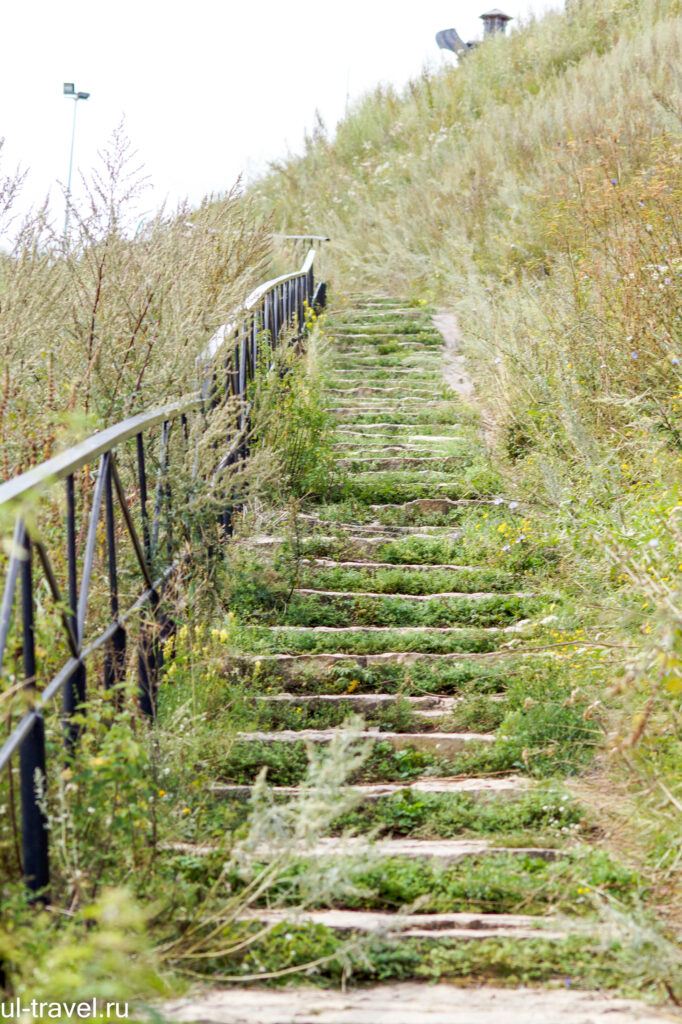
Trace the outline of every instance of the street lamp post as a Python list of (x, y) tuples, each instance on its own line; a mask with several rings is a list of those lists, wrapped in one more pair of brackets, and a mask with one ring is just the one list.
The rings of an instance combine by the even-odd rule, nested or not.
[(63, 94), (68, 97), (74, 99), (74, 107), (72, 127), (72, 133), (66, 201), (64, 232), (64, 240), (66, 245), (68, 240), (68, 228), (70, 208), (72, 175), (75, 135), (77, 104), (79, 100), (86, 100), (90, 97), (90, 93), (80, 91), (76, 92), (74, 83), (64, 83), (63, 88)]

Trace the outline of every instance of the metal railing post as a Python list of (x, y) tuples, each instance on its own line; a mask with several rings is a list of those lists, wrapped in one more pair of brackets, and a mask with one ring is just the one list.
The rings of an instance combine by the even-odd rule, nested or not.
[[(119, 605), (115, 525), (114, 517), (111, 461), (113, 457), (111, 453), (107, 453), (106, 462), (101, 469), (105, 474), (104, 492), (105, 506), (105, 530), (107, 551), (110, 600), (110, 610), (112, 623), (117, 623), (119, 618)], [(119, 625), (107, 646), (104, 661), (104, 690), (109, 690), (121, 683), (125, 675), (126, 637), (125, 629)]]
[[(29, 890), (47, 901), (46, 888), (49, 884), (48, 825), (44, 805), (46, 778), (45, 733), (42, 715), (36, 715), (32, 728), (20, 745), (20, 787), (21, 797), (23, 873)], [(35, 634), (33, 583), (32, 574), (32, 543), (27, 530), (24, 535), (24, 555), (20, 568), (24, 672), (25, 678), (24, 689), (30, 705), (34, 704), (36, 687)]]
[[(75, 494), (74, 475), (70, 474), (66, 479), (66, 524), (69, 615), (74, 636), (78, 639), (78, 623), (77, 619), (78, 597), (75, 504)], [(70, 754), (77, 743), (81, 732), (81, 727), (73, 723), (73, 716), (86, 700), (86, 667), (81, 661), (69, 681), (65, 684), (62, 694), (62, 704), (64, 743), (67, 754)], [(80, 640), (78, 644), (80, 651)]]

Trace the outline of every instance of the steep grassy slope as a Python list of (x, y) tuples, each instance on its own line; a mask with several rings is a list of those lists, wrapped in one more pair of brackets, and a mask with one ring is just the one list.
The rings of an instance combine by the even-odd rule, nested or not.
[[(617, 662), (603, 678), (604, 763), (611, 798), (598, 782), (600, 810), (614, 841), (647, 866), (665, 865), (662, 886), (675, 885), (682, 818), (682, 641), (682, 534), (678, 526), (682, 448), (681, 228), (682, 156), (682, 19), (677, 2), (583, 0), (505, 37), (490, 38), (456, 68), (424, 73), (400, 95), (387, 86), (360, 101), (331, 138), (320, 125), (301, 156), (275, 167), (257, 187), (261, 202), (284, 227), (329, 233), (333, 280), (341, 293), (366, 289), (410, 293), (416, 306), (425, 296), (456, 316), (484, 415), (494, 428), (496, 469), (531, 505), (529, 532), (553, 541), (575, 601), (576, 622), (588, 607), (599, 610), (598, 635), (610, 638)], [(645, 794), (633, 802), (630, 791), (645, 779)], [(627, 698), (613, 709), (615, 692)]]

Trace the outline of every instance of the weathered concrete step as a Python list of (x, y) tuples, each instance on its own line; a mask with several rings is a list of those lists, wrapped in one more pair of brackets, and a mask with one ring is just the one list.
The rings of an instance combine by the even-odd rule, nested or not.
[[(348, 353), (365, 353), (379, 355), (387, 354), (391, 356), (397, 355), (396, 349), (400, 348), (409, 352), (433, 351), (443, 357), (445, 350), (442, 337), (436, 333), (420, 328), (416, 331), (407, 331), (396, 329), (391, 325), (383, 325), (386, 329), (381, 331), (363, 332), (346, 330), (334, 334), (334, 356), (337, 358)], [(386, 353), (386, 346), (390, 347)]]
[[(409, 472), (433, 470), (437, 466), (444, 469), (455, 468), (461, 464), (463, 460), (470, 458), (468, 454), (463, 453), (458, 455), (446, 454), (438, 456), (411, 456), (407, 455), (390, 457), (378, 457), (374, 455), (366, 455), (336, 458), (335, 465), (340, 468), (347, 469), (360, 466), (367, 467), (373, 473), (404, 470)], [(363, 469), (355, 474), (362, 475)]]
[(385, 664), (408, 665), (419, 663), (424, 664), (431, 662), (488, 661), (500, 658), (525, 656), (539, 654), (552, 649), (554, 645), (539, 645), (529, 649), (525, 648), (512, 647), (512, 643), (500, 645), (496, 650), (487, 652), (458, 652), (438, 653), (419, 651), (386, 651), (375, 654), (364, 654), (343, 652), (327, 653), (267, 654), (246, 654), (242, 656), (246, 663), (252, 664), (272, 662), (284, 667), (307, 663), (323, 669), (334, 666), (342, 662), (360, 667)]
[[(393, 434), (387, 435), (382, 432), (389, 428), (402, 432), (403, 430), (423, 431), (425, 423), (410, 424), (381, 422), (379, 423), (363, 423), (361, 428), (340, 424), (335, 429), (335, 434), (348, 434), (366, 437), (368, 431), (379, 436), (396, 436)], [(417, 433), (409, 435), (406, 440), (410, 441), (419, 440), (438, 440), (451, 441), (457, 439), (456, 435), (441, 435)], [(460, 427), (460, 423), (449, 424), (431, 424), (431, 426), (445, 427), (456, 432)]]
[[(467, 700), (462, 696), (437, 696), (403, 697), (395, 694), (357, 693), (349, 694), (296, 695), (287, 693), (260, 695), (255, 699), (266, 704), (299, 705), (303, 704), (318, 710), (327, 705), (345, 706), (361, 714), (396, 705), (400, 701), (408, 704), (412, 713), (420, 719), (426, 721), (436, 722), (453, 713), (456, 708)], [(507, 698), (502, 694), (491, 694), (486, 696), (486, 703), (503, 703)]]
[(403, 387), (392, 385), (381, 387), (377, 385), (359, 385), (342, 388), (334, 386), (329, 386), (324, 389), (325, 394), (356, 396), (369, 397), (386, 395), (390, 396), (417, 395), (445, 398), (444, 387), (437, 388)]
[[(395, 535), (369, 536), (343, 537), (344, 542), (353, 543), (365, 546), (381, 546), (396, 540)], [(256, 547), (274, 548), (286, 542), (288, 538), (284, 536), (273, 536), (259, 535), (244, 542), (245, 546)], [(310, 539), (314, 539), (322, 543), (338, 543), (340, 539), (338, 535), (313, 535), (306, 535)]]
[(327, 626), (285, 625), (280, 624), (267, 627), (269, 631), (274, 633), (283, 632), (297, 633), (349, 635), (367, 633), (379, 633), (383, 632), (393, 635), (402, 635), (417, 633), (425, 635), (435, 633), (440, 635), (481, 634), (518, 634), (532, 624), (532, 620), (525, 619), (508, 626), (434, 626), (418, 625), (396, 626), (371, 625)]
[[(448, 435), (440, 435), (418, 434), (416, 435), (410, 435), (404, 440), (408, 444), (413, 444), (418, 442), (427, 443), (449, 443), (462, 440), (461, 435), (456, 434)], [(367, 433), (363, 430), (343, 426), (339, 426), (334, 430), (337, 436), (342, 435), (345, 437), (358, 437), (368, 439)], [(395, 433), (386, 434), (373, 431), (369, 438), (373, 439), (376, 438), (393, 440), (395, 443), (396, 437)], [(453, 430), (457, 430), (459, 425), (453, 424)]]
[[(361, 424), (363, 432), (368, 431), (376, 431), (380, 432), (390, 428), (400, 432), (411, 431), (417, 432), (427, 426), (440, 429), (449, 429), (458, 430), (459, 424), (439, 421), (426, 424), (422, 422), (421, 423), (407, 422), (402, 423), (398, 422), (364, 422)], [(336, 433), (344, 433), (351, 429), (341, 424), (334, 429)], [(452, 440), (452, 437), (448, 437), (447, 440)], [(426, 435), (432, 437), (436, 435)], [(355, 427), (356, 431), (360, 428)]]
[(457, 704), (466, 698), (435, 695), (402, 697), (396, 694), (367, 693), (306, 695), (298, 695), (286, 693), (259, 695), (256, 699), (265, 703), (303, 704), (313, 707), (317, 706), (346, 704), (359, 711), (377, 710), (397, 703), (399, 700), (409, 704), (410, 708), (416, 711), (436, 710), (443, 714), (451, 712)]
[[(399, 461), (404, 464), (406, 457), (413, 461), (427, 459), (441, 463), (454, 456), (461, 458), (464, 454), (461, 450), (454, 453), (445, 451), (434, 456), (433, 451), (439, 452), (437, 448), (412, 445), (387, 445), (380, 440), (376, 442), (372, 441), (362, 444), (356, 440), (335, 443), (331, 446), (334, 451), (338, 453), (336, 465), (343, 467), (345, 463), (346, 468), (359, 462)], [(393, 468), (404, 468), (401, 465)], [(385, 466), (380, 468), (389, 468)]]
[[(492, 498), (460, 499), (453, 499), (446, 497), (439, 498), (419, 498), (399, 503), (389, 503), (371, 504), (366, 507), (373, 511), (379, 511), (383, 509), (397, 509), (410, 510), (414, 509), (421, 512), (446, 512), (453, 509), (468, 507), (497, 506), (503, 503), (500, 499)], [(437, 488), (452, 485), (448, 483), (435, 482), (433, 486)]]
[(644, 1004), (574, 988), (551, 989), (529, 988), (498, 988), (403, 982), (353, 990), (322, 990), (310, 986), (277, 990), (249, 987), (210, 991), (163, 1004), (162, 1018), (175, 1021), (208, 1024), (521, 1024), (662, 1024), (679, 1018), (652, 1009)]
[[(341, 419), (351, 419), (355, 416), (377, 416), (382, 414), (395, 413), (399, 415), (399, 411), (395, 409), (395, 401), (383, 406), (378, 402), (364, 406), (329, 406), (326, 411), (332, 416), (337, 416)], [(401, 411), (403, 415), (417, 416), (424, 411), (424, 406), (410, 406), (406, 403), (403, 407), (401, 402), (402, 407)], [(450, 426), (449, 422), (440, 424), (445, 427)], [(403, 426), (399, 423), (394, 426)]]
[[(362, 443), (357, 440), (348, 440), (334, 443), (331, 447), (335, 451), (344, 452), (347, 460), (355, 462), (363, 458), (375, 460), (379, 458), (393, 456), (403, 456), (409, 452), (411, 458), (420, 457), (429, 457), (440, 460), (451, 456), (446, 450), (439, 455), (433, 456), (434, 446), (428, 446), (395, 443), (395, 438), (393, 444), (386, 444), (382, 438), (372, 439)], [(452, 441), (459, 441), (453, 437)]]
[[(290, 851), (302, 858), (348, 857), (368, 857), (384, 859), (403, 858), (414, 860), (436, 861), (443, 867), (448, 867), (469, 859), (502, 855), (514, 858), (531, 858), (550, 863), (569, 856), (564, 850), (548, 847), (515, 847), (493, 846), (486, 840), (462, 840), (452, 839), (422, 840), (405, 838), (393, 839), (382, 839), (371, 843), (363, 836), (355, 837), (332, 837), (320, 838), (313, 847), (303, 841)], [(163, 848), (179, 852), (193, 853), (197, 856), (206, 856), (216, 851), (219, 847), (212, 843), (168, 842)], [(280, 851), (277, 845), (268, 843), (255, 849), (255, 856), (264, 860), (271, 858)], [(257, 916), (261, 911), (254, 911)]]
[[(370, 740), (387, 743), (395, 750), (413, 749), (445, 758), (451, 757), (472, 746), (493, 744), (496, 736), (486, 733), (409, 733), (383, 732), (377, 729), (367, 729), (358, 733), (358, 739)], [(339, 731), (335, 729), (308, 729), (299, 731), (293, 730), (285, 730), (270, 732), (237, 733), (238, 740), (249, 742), (276, 743), (294, 743), (304, 741), (315, 743), (329, 743)]]
[[(313, 525), (331, 527), (342, 531), (360, 534), (366, 532), (378, 531), (383, 534), (409, 535), (426, 534), (437, 539), (452, 535), (452, 528), (447, 526), (440, 527), (428, 526), (399, 526), (377, 522), (362, 524), (327, 519), (311, 514), (301, 514), (297, 518), (302, 522), (307, 522)], [(409, 510), (415, 509), (419, 511), (447, 511), (453, 508), (467, 508), (482, 507), (499, 504), (493, 499), (476, 499), (423, 498), (411, 500), (401, 504), (381, 504), (366, 506), (370, 511), (381, 510), (385, 508), (405, 508)], [(435, 503), (432, 508), (428, 503)]]
[[(409, 375), (416, 379), (423, 378), (425, 382), (432, 379), (435, 382), (437, 375), (435, 371), (431, 371), (421, 372), (419, 366), (412, 366), (390, 367), (390, 374)], [(335, 377), (342, 377), (350, 383), (355, 382), (362, 386), (365, 383), (369, 375), (359, 376), (356, 368), (345, 365), (333, 365), (333, 373)], [(379, 363), (376, 367), (378, 373), (371, 378), (378, 381), (391, 378), (387, 374), (387, 369)]]
[(304, 559), (300, 560), (302, 565), (316, 565), (322, 567), (332, 568), (365, 569), (370, 570), (377, 569), (402, 570), (419, 572), (424, 571), (452, 571), (459, 572), (466, 571), (477, 572), (484, 571), (486, 567), (448, 563), (402, 563), (382, 562), (366, 560), (353, 560), (339, 561), (327, 558)]
[[(456, 937), (464, 939), (481, 939), (495, 937), (562, 939), (567, 935), (566, 922), (537, 917), (531, 915), (454, 913), (400, 914), (385, 912), (338, 910), (297, 911), (282, 909), (270, 910), (253, 910), (246, 918), (274, 924), (286, 921), (319, 924), (334, 930), (344, 932), (386, 933), (397, 932), (402, 937)], [(580, 925), (576, 922), (575, 932), (580, 930)]]
[[(349, 786), (349, 790), (367, 802), (374, 802), (396, 794), (412, 792), (435, 795), (463, 795), (475, 800), (501, 800), (505, 802), (523, 798), (533, 787), (533, 783), (527, 777), (517, 776), (487, 778), (424, 778), (411, 783), (378, 783)], [(216, 784), (211, 787), (211, 792), (216, 796), (248, 798), (253, 791), (253, 786), (246, 784)], [(274, 794), (296, 797), (305, 791), (299, 786), (275, 786), (270, 788)]]
[[(345, 534), (342, 538), (337, 535), (307, 534), (305, 538), (327, 544), (335, 544), (341, 541), (346, 544), (361, 548), (363, 552), (395, 542), (398, 538), (405, 539), (405, 533), (423, 538), (437, 540), (443, 537), (427, 533), (425, 529), (416, 527), (412, 530), (407, 530), (400, 533), (389, 533)], [(283, 535), (277, 536), (258, 535), (240, 543), (247, 547), (274, 548), (286, 542), (288, 538)], [(377, 531), (381, 528), (376, 524), (373, 529)], [(394, 563), (398, 568), (403, 563)]]
[(499, 599), (511, 597), (520, 598), (530, 598), (539, 596), (538, 592), (524, 591), (492, 592), (436, 592), (429, 594), (421, 594), (328, 590), (309, 588), (296, 588), (292, 593), (306, 595), (332, 598), (357, 598), (388, 599), (424, 602), (439, 600), (469, 599), (473, 601), (491, 599)]

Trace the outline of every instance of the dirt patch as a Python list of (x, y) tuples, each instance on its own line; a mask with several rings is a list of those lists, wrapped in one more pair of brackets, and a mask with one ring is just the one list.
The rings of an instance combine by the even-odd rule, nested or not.
[(455, 393), (466, 399), (470, 399), (475, 390), (473, 381), (468, 373), (461, 350), (461, 334), (455, 318), (452, 314), (440, 313), (433, 316), (434, 325), (443, 337), (445, 343), (444, 378)]
[(486, 416), (481, 403), (476, 401), (476, 390), (474, 381), (468, 369), (462, 352), (461, 333), (454, 315), (446, 313), (434, 314), (433, 321), (434, 325), (441, 334), (445, 343), (445, 348), (443, 368), (443, 375), (446, 382), (453, 391), (476, 408), (482, 416), (483, 432), (487, 447), (492, 448), (496, 436), (494, 424)]

